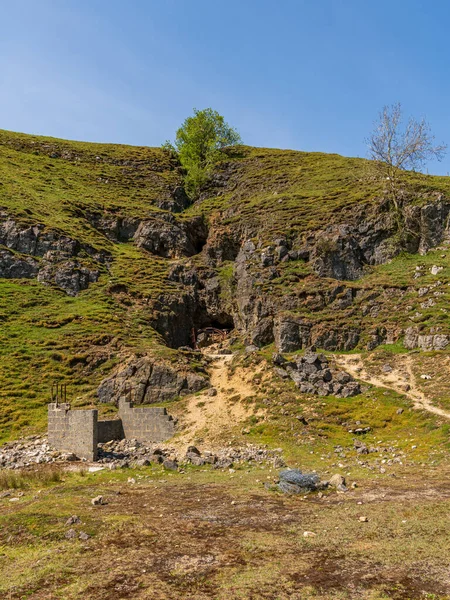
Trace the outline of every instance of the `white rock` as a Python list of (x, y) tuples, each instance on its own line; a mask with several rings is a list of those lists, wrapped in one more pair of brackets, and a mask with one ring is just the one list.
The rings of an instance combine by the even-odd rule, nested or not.
[(311, 537), (315, 537), (316, 535), (317, 534), (311, 531), (304, 531), (303, 536), (305, 538)]
[(441, 271), (443, 270), (443, 267), (435, 265), (433, 265), (430, 270), (430, 271), (432, 275), (436, 275)]

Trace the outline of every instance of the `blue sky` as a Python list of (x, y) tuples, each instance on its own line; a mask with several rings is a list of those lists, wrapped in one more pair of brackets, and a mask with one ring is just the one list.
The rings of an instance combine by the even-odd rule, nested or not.
[[(2, 35), (0, 39), (0, 128), (72, 139), (160, 146), (193, 110), (210, 106), (223, 114), (229, 123), (238, 129), (245, 143), (252, 145), (338, 153), (351, 156), (366, 156), (365, 140), (381, 107), (400, 101), (406, 114), (427, 117), (439, 142), (450, 142), (450, 94), (448, 28), (450, 21), (450, 3), (445, 0), (379, 0), (375, 2), (349, 0), (1, 0)], [(450, 154), (442, 163), (429, 164), (429, 172), (450, 173)]]

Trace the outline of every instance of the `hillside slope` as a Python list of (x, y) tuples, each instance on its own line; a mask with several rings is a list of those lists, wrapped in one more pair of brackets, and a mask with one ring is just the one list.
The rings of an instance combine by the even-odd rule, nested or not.
[(242, 147), (229, 152), (228, 159), (217, 165), (214, 178), (198, 202), (192, 205), (183, 190), (180, 165), (160, 149), (71, 142), (1, 131), (0, 140), (0, 438), (16, 437), (43, 427), (51, 383), (55, 378), (67, 381), (76, 405), (100, 404), (102, 411), (110, 411), (120, 394), (131, 388), (137, 402), (164, 402), (209, 385), (203, 357), (178, 348), (192, 344), (193, 332), (209, 327), (234, 331), (231, 342), (275, 347), (284, 352), (295, 352), (310, 344), (331, 351), (374, 348), (387, 343), (432, 350), (445, 348), (450, 340), (450, 326), (447, 312), (450, 271), (445, 250), (436, 249), (447, 242), (450, 188), (447, 178), (409, 174), (409, 193), (403, 204), (402, 233), (375, 183), (367, 184), (366, 161), (333, 155)]

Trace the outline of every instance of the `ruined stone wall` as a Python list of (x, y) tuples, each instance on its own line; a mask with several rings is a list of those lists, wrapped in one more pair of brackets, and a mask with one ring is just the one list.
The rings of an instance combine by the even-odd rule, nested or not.
[(119, 401), (119, 416), (122, 421), (125, 438), (130, 439), (136, 439), (142, 442), (160, 442), (166, 440), (174, 435), (175, 431), (175, 423), (170, 415), (168, 415), (166, 409), (158, 407), (133, 407), (131, 401), (130, 403), (122, 397)]
[(98, 412), (96, 409), (86, 410), (70, 410), (70, 404), (61, 404), (57, 405), (53, 403), (48, 405), (48, 436), (49, 444), (59, 450), (73, 453), (82, 458), (92, 461), (97, 460), (98, 426)]
[(111, 420), (102, 420), (98, 421), (98, 443), (104, 443), (113, 440), (120, 440), (125, 437), (123, 428), (122, 419), (113, 419)]

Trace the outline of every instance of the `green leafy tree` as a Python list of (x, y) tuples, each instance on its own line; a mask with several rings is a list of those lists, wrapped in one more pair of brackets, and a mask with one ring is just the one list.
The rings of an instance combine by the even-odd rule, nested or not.
[(202, 186), (206, 183), (210, 176), (213, 165), (224, 157), (223, 148), (240, 144), (241, 140), (239, 133), (225, 122), (224, 117), (210, 108), (202, 110), (194, 109), (194, 115), (187, 118), (177, 131), (174, 144), (167, 142), (163, 145), (165, 149), (176, 153), (187, 174), (185, 181), (187, 192), (193, 195), (197, 195)]

